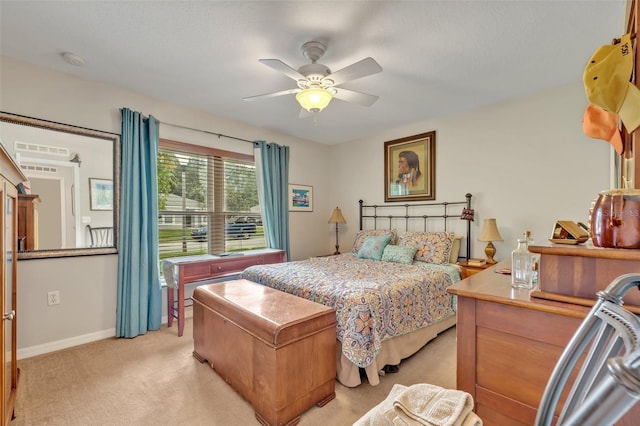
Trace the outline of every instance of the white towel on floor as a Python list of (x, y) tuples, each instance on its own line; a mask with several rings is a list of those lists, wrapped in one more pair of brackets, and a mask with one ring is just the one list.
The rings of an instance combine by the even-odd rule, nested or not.
[(462, 391), (444, 388), (429, 384), (417, 384), (408, 387), (394, 399), (393, 404), (395, 414), (408, 424), (412, 421), (416, 424), (430, 426), (461, 426), (466, 417), (473, 410), (473, 400), (470, 394)]
[(474, 412), (470, 412), (465, 418), (462, 424), (462, 426), (483, 426), (483, 423), (479, 416), (477, 416)]
[[(472, 412), (473, 402), (471, 395), (461, 391), (453, 391), (453, 392), (467, 395), (469, 399), (463, 398), (464, 404), (457, 419), (452, 418), (454, 414), (445, 417), (444, 422), (436, 423), (430, 423), (423, 420), (417, 420), (405, 414), (403, 410), (394, 406), (400, 396), (413, 411), (417, 407), (426, 408), (426, 406), (416, 399), (420, 393), (429, 393), (419, 385), (415, 385), (408, 387), (399, 384), (395, 384), (385, 399), (370, 410), (365, 415), (355, 422), (353, 426), (421, 426), (425, 425), (432, 426), (450, 425), (463, 426), (482, 426), (482, 421), (476, 414)], [(439, 397), (435, 398), (431, 397), (429, 405), (434, 407), (441, 403), (438, 410), (434, 412), (435, 416), (431, 420), (442, 421), (438, 418), (444, 415), (456, 404), (446, 403)], [(462, 395), (448, 395), (452, 402)], [(436, 390), (441, 389), (447, 391), (446, 389), (435, 386)], [(449, 404), (449, 409), (444, 409), (445, 404)], [(466, 405), (470, 402), (470, 406)]]
[(388, 422), (386, 415), (387, 413), (391, 413), (395, 417), (393, 406), (393, 402), (400, 393), (406, 389), (405, 385), (395, 384), (390, 391), (386, 398), (381, 402), (368, 411), (365, 415), (355, 422), (353, 426), (363, 426), (386, 425), (393, 424)]

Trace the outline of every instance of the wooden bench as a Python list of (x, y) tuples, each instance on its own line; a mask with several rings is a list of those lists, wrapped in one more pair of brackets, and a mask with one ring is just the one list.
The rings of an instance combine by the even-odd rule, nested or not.
[(334, 309), (246, 280), (236, 280), (201, 286), (195, 289), (193, 315), (194, 356), (201, 362), (207, 362), (223, 379), (252, 404), (257, 420), (264, 425), (294, 425), (299, 422), (301, 414), (315, 404), (323, 406), (335, 397), (336, 355), (336, 318)]

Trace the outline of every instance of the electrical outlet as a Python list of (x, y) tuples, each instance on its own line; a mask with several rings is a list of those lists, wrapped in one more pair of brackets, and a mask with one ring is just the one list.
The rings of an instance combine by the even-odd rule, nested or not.
[(51, 306), (60, 304), (60, 294), (58, 290), (54, 291), (52, 291), (48, 292), (48, 306)]

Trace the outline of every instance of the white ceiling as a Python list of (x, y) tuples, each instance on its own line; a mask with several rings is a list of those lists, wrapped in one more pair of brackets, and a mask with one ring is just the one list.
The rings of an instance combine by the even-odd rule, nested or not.
[[(584, 66), (596, 48), (621, 35), (626, 7), (625, 0), (555, 1), (225, 1), (0, 1), (0, 51), (2, 55), (202, 110), (221, 116), (326, 144), (334, 144), (357, 139), (385, 130), (497, 103), (507, 99), (581, 80)], [(241, 98), (295, 87), (294, 81), (257, 61), (262, 58), (278, 58), (296, 69), (309, 62), (300, 52), (303, 42), (320, 39), (329, 46), (320, 61), (335, 71), (371, 55), (384, 68), (381, 73), (343, 84), (345, 88), (378, 95), (380, 99), (370, 108), (335, 100), (314, 119), (298, 119), (299, 109), (293, 94), (251, 102)], [(87, 64), (81, 68), (64, 63), (61, 53), (70, 51), (82, 57)]]

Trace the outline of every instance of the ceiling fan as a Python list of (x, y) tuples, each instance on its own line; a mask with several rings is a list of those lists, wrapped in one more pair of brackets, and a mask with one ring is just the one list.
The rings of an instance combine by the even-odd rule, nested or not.
[(282, 73), (296, 81), (297, 87), (291, 89), (260, 95), (243, 98), (248, 101), (291, 94), (296, 94), (296, 99), (303, 109), (300, 114), (302, 118), (308, 111), (313, 113), (321, 111), (328, 105), (333, 98), (366, 106), (370, 106), (377, 101), (378, 96), (368, 94), (339, 87), (343, 83), (381, 72), (382, 68), (373, 58), (369, 57), (332, 73), (328, 67), (317, 62), (326, 51), (326, 45), (318, 41), (311, 41), (303, 44), (302, 49), (303, 55), (310, 60), (311, 64), (306, 64), (296, 70), (278, 59), (259, 59), (260, 62)]

